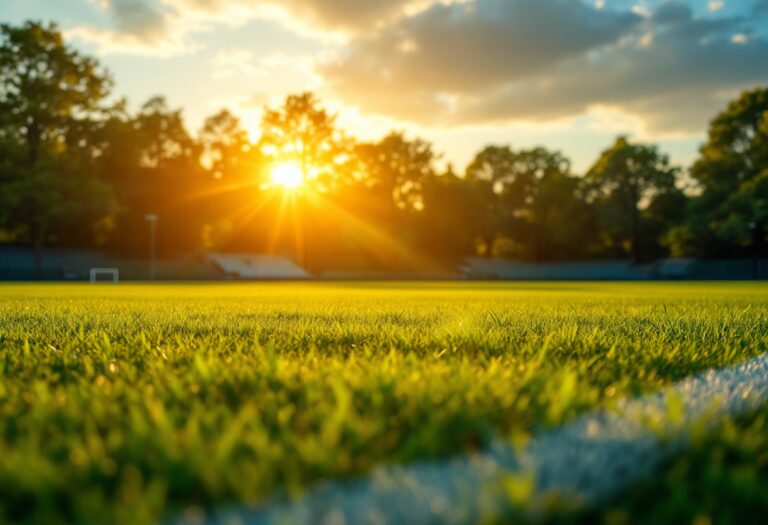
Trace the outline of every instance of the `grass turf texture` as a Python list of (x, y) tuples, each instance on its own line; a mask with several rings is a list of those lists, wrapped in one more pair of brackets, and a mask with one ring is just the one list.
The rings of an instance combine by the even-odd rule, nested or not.
[(561, 283), (341, 284), (167, 285), (1, 285), (0, 294), (0, 522), (149, 523), (187, 507), (258, 500), (277, 491), (299, 492), (316, 479), (361, 474), (377, 464), (443, 456), (482, 446), (494, 435), (520, 442), (533, 432), (557, 425), (584, 410), (656, 388), (700, 370), (730, 364), (767, 351), (768, 289), (764, 284)]
[(650, 479), (643, 480), (613, 500), (596, 509), (580, 510), (569, 513), (556, 510), (542, 522), (547, 525), (654, 525), (659, 524), (726, 525), (765, 524), (768, 511), (768, 405), (746, 416), (736, 419), (727, 418), (712, 427), (708, 425), (700, 428), (692, 434), (689, 446), (685, 451), (666, 461), (661, 471)]

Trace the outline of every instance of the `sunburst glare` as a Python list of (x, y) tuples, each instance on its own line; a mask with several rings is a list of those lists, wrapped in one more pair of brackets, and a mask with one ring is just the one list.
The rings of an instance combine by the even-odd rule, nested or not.
[(303, 170), (301, 168), (296, 162), (289, 161), (277, 164), (271, 169), (270, 178), (272, 185), (279, 186), (287, 190), (294, 190), (303, 184), (304, 180)]

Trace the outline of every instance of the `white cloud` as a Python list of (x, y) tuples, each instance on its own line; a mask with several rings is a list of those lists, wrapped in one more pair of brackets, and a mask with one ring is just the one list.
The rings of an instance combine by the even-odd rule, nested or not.
[(653, 44), (653, 40), (654, 36), (653, 32), (648, 32), (644, 34), (638, 39), (638, 46), (641, 47), (645, 48), (649, 47)]
[[(356, 39), (332, 62), (319, 69), (337, 96), (358, 105), (363, 111), (389, 115), (429, 125), (501, 124), (521, 120), (547, 121), (586, 114), (594, 107), (610, 108), (642, 121), (648, 130), (670, 134), (700, 131), (722, 102), (716, 93), (750, 86), (768, 81), (768, 42), (755, 36), (746, 40), (750, 20), (735, 17), (699, 18), (685, 2), (669, 0), (642, 18), (629, 10), (597, 9), (583, 3), (554, 0), (476, 0), (474, 13), (466, 13), (454, 7), (439, 5), (369, 37)], [(414, 41), (413, 52), (403, 54), (397, 47), (404, 40)], [(741, 46), (730, 45), (735, 29), (740, 35)]]
[(249, 77), (253, 76), (260, 71), (255, 64), (256, 58), (252, 51), (245, 49), (239, 49), (235, 48), (222, 50), (216, 53), (208, 62), (212, 67), (212, 77), (218, 79), (224, 79), (239, 75)]
[(721, 10), (725, 7), (725, 1), (723, 0), (712, 0), (708, 2), (707, 7), (710, 12), (715, 12)]
[(342, 42), (357, 34), (370, 33), (389, 23), (417, 14), (436, 2), (451, 3), (465, 3), (473, 0), (379, 0), (375, 1), (347, 0), (87, 0), (94, 6), (108, 15), (112, 27), (80, 25), (70, 30), (70, 36), (92, 44), (102, 53), (126, 53), (170, 55), (183, 53), (200, 47), (188, 43), (191, 34), (210, 30), (217, 26), (240, 26), (256, 19), (275, 20), (303, 36), (334, 42)]
[(100, 28), (83, 25), (71, 28), (63, 31), (65, 37), (93, 45), (98, 55), (120, 54), (141, 55), (159, 58), (166, 58), (183, 54), (193, 53), (201, 49), (200, 45), (187, 38), (187, 33), (174, 31), (163, 35), (162, 38), (150, 39), (142, 38), (132, 34), (118, 33)]
[(631, 11), (636, 14), (643, 17), (649, 17), (651, 14), (651, 10), (645, 2), (641, 2), (632, 6)]
[(99, 54), (133, 54), (164, 57), (194, 52), (200, 48), (199, 44), (190, 41), (189, 35), (204, 28), (194, 20), (184, 20), (172, 9), (163, 3), (152, 0), (89, 0), (96, 8), (106, 13), (111, 21), (113, 27), (109, 28), (80, 24), (64, 32), (66, 36), (93, 45)]
[(742, 45), (747, 43), (749, 39), (748, 36), (742, 33), (737, 33), (732, 36), (731, 41), (733, 43), (738, 45)]

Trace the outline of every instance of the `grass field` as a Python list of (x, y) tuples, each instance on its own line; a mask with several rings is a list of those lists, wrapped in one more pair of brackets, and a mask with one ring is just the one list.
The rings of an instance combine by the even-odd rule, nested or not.
[[(378, 464), (444, 456), (485, 446), (494, 435), (520, 444), (537, 431), (553, 427), (594, 406), (610, 406), (619, 398), (653, 390), (702, 369), (734, 363), (768, 350), (768, 288), (765, 284), (471, 283), (329, 283), (325, 284), (107, 285), (0, 285), (0, 522), (45, 523), (151, 523), (183, 509), (232, 502), (253, 502), (280, 491), (297, 494), (317, 479), (360, 475)], [(669, 464), (668, 470), (603, 509), (562, 519), (614, 523), (697, 520), (704, 525), (719, 507), (738, 518), (732, 500), (768, 508), (768, 434), (764, 423), (767, 413), (724, 425)], [(715, 499), (699, 508), (694, 502), (704, 493)]]

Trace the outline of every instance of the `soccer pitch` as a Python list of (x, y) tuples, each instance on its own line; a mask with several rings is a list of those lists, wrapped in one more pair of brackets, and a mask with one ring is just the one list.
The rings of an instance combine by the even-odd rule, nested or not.
[[(172, 515), (228, 504), (254, 504), (277, 494), (296, 496), (320, 480), (360, 477), (378, 465), (441, 458), (487, 447), (496, 438), (517, 445), (594, 408), (611, 408), (621, 399), (655, 391), (697, 372), (736, 363), (768, 351), (768, 284), (744, 283), (277, 283), (239, 284), (0, 285), (0, 523), (156, 523)], [(655, 475), (598, 508), (571, 510), (546, 517), (554, 521), (615, 523), (758, 522), (768, 507), (768, 409), (702, 431)]]

